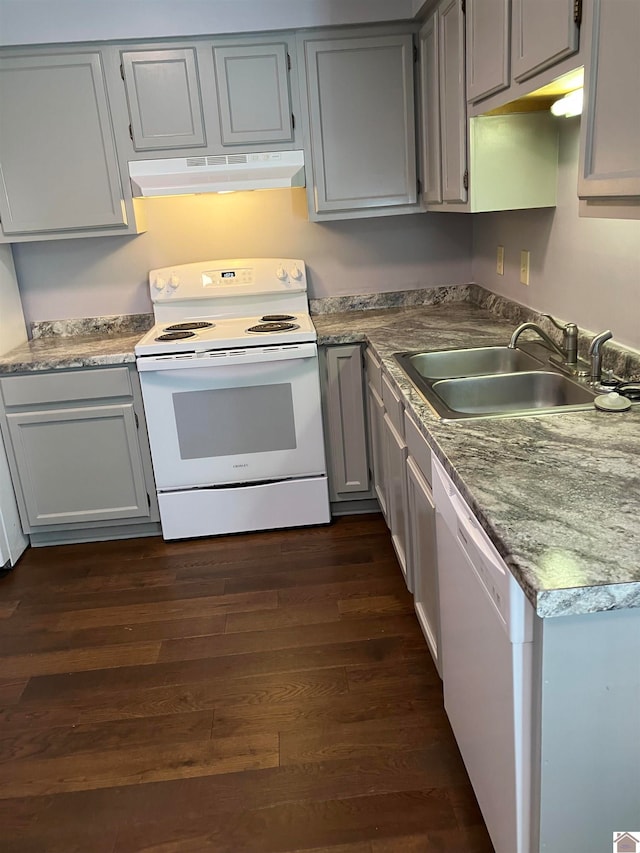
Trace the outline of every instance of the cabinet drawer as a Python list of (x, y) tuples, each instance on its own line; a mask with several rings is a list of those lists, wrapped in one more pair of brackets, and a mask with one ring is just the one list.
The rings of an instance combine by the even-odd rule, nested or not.
[(391, 384), (387, 376), (383, 374), (382, 379), (382, 396), (385, 408), (397, 432), (404, 438), (405, 433), (404, 428), (404, 406), (398, 394)]
[(410, 456), (414, 459), (418, 467), (430, 486), (432, 483), (432, 469), (431, 460), (432, 452), (428, 443), (411, 417), (405, 412), (404, 416), (405, 430), (405, 437)]
[(368, 347), (365, 353), (366, 365), (366, 374), (368, 383), (370, 383), (376, 391), (379, 397), (382, 398), (382, 373), (380, 360), (378, 360), (370, 347)]
[(56, 373), (50, 372), (0, 378), (0, 388), (6, 408), (39, 404), (59, 404), (64, 402), (132, 396), (132, 387), (128, 368), (122, 367), (93, 370), (89, 369)]

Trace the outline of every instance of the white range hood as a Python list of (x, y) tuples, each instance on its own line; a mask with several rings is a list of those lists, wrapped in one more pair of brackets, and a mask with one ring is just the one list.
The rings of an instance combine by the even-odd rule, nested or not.
[(304, 159), (302, 150), (277, 152), (247, 153), (138, 161), (129, 161), (129, 173), (134, 197), (168, 196), (189, 194), (230, 192), (244, 190), (275, 189), (305, 186)]

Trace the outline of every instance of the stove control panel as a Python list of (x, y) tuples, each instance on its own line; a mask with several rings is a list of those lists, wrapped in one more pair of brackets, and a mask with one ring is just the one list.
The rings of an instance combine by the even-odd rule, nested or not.
[(219, 297), (256, 296), (261, 294), (292, 293), (305, 293), (307, 288), (305, 262), (298, 259), (269, 258), (265, 259), (232, 259), (208, 261), (152, 270), (149, 274), (149, 282), (152, 301), (156, 303), (194, 299), (215, 299)]

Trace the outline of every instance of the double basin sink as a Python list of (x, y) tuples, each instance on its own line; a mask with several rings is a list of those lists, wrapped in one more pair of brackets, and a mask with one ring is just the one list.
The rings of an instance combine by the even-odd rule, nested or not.
[(395, 358), (413, 384), (443, 420), (451, 420), (486, 417), (507, 417), (578, 410), (592, 408), (596, 392), (586, 385), (553, 370), (550, 362), (543, 354), (540, 359), (520, 349), (513, 349), (506, 346), (485, 347), (434, 352), (408, 352), (395, 354)]

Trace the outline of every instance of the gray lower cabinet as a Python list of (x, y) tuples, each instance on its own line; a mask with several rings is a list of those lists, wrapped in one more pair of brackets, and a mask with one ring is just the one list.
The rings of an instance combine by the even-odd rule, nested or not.
[(384, 409), (383, 424), (382, 428), (388, 523), (394, 549), (408, 589), (413, 592), (413, 579), (410, 572), (410, 564), (407, 558), (407, 468), (406, 463), (408, 451), (404, 433), (404, 408), (400, 398), (387, 377), (383, 373), (382, 382)]
[(101, 538), (108, 538), (106, 528), (115, 525), (135, 525), (157, 521), (158, 515), (138, 379), (134, 368), (114, 367), (7, 376), (0, 379), (0, 392), (2, 396), (2, 430), (6, 444), (24, 532), (31, 534), (48, 533), (73, 540), (73, 536), (63, 536), (75, 530), (82, 530), (86, 539), (88, 527), (101, 529)]
[(408, 574), (413, 580), (414, 604), (417, 618), (437, 669), (441, 674), (440, 643), (439, 593), (438, 582), (436, 542), (435, 507), (431, 485), (431, 452), (425, 439), (409, 416), (405, 413), (405, 431), (408, 450), (407, 465), (407, 547)]
[(382, 398), (382, 378), (381, 365), (369, 346), (365, 353), (369, 426), (371, 441), (371, 455), (373, 482), (373, 491), (386, 522), (389, 527), (389, 516), (385, 468), (385, 457), (383, 433), (384, 425), (384, 404)]
[[(608, 2), (604, 0), (593, 0), (588, 7), (591, 13), (587, 19), (589, 52), (585, 62), (585, 107), (581, 122), (581, 144), (578, 192), (580, 198), (615, 203), (630, 203), (634, 205), (637, 217), (640, 203), (640, 98), (637, 93), (640, 79), (640, 4), (631, 0)], [(620, 208), (620, 216), (626, 212)]]
[(121, 52), (121, 73), (125, 86), (130, 119), (130, 136), (136, 151), (164, 150), (204, 146), (206, 142), (201, 94), (196, 51), (194, 46), (167, 49), (127, 50)]
[(299, 36), (299, 63), (303, 78), (301, 86), (303, 112), (305, 116), (307, 179), (310, 219), (317, 221), (418, 211), (414, 114), (414, 84), (413, 36), (407, 33), (376, 35), (345, 35), (339, 37), (333, 32)]
[(323, 408), (331, 501), (351, 501), (373, 497), (370, 480), (369, 445), (367, 431), (361, 345), (339, 345), (321, 349)]
[(94, 49), (74, 51), (36, 49), (30, 52), (14, 51), (4, 52), (0, 58), (0, 214), (2, 230), (0, 238), (3, 242), (70, 237), (136, 233), (130, 192), (126, 193), (117, 157), (105, 84), (102, 53)]

